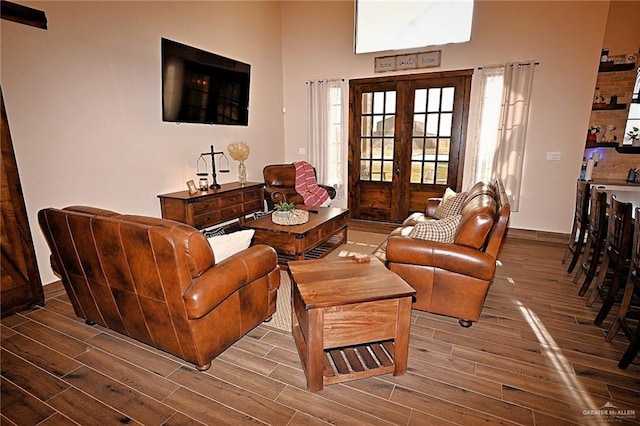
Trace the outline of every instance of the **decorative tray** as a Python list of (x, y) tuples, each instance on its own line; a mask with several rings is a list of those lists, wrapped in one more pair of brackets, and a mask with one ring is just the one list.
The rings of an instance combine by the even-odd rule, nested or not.
[(295, 209), (290, 212), (286, 212), (274, 211), (272, 214), (272, 219), (273, 223), (280, 225), (299, 225), (308, 222), (309, 218), (309, 212), (305, 210)]

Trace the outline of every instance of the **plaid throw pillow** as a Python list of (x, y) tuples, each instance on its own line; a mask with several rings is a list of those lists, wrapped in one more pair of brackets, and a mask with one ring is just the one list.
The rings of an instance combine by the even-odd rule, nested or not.
[(444, 243), (453, 243), (456, 231), (461, 219), (461, 215), (456, 215), (441, 219), (416, 224), (408, 237), (427, 240)]
[[(467, 197), (467, 193), (465, 192), (457, 193), (457, 194), (448, 188), (442, 201), (436, 208), (433, 216), (437, 219), (441, 219), (446, 218), (452, 216), (459, 215), (462, 209), (462, 205)], [(447, 196), (447, 191), (454, 193)]]

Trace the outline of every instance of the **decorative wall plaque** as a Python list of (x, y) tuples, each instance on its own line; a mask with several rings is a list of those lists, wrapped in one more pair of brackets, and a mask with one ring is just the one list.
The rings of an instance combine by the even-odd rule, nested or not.
[(375, 72), (381, 72), (392, 71), (396, 69), (396, 56), (387, 56), (385, 57), (375, 57)]
[(422, 68), (439, 67), (441, 64), (441, 50), (436, 50), (438, 51), (434, 51), (419, 53), (417, 55), (417, 68)]
[(400, 70), (415, 69), (438, 67), (441, 65), (441, 50), (437, 50), (435, 51), (421, 52), (419, 53), (380, 57), (376, 57), (374, 67), (375, 72), (384, 72)]

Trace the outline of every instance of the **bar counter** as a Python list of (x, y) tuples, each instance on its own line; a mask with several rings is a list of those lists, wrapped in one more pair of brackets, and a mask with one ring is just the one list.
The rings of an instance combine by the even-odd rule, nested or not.
[(633, 215), (635, 218), (635, 208), (640, 206), (640, 182), (628, 182), (622, 179), (595, 179), (589, 182), (591, 186), (591, 191), (598, 190), (607, 192), (608, 196), (607, 197), (609, 205), (611, 201), (611, 196), (615, 195), (618, 201), (629, 202), (633, 203)]

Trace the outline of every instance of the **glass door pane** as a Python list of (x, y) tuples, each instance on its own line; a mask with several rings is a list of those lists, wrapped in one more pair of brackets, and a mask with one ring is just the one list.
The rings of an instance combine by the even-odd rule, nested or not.
[(415, 88), (414, 97), (413, 130), (412, 135), (411, 160), (411, 173), (410, 182), (420, 184), (436, 184), (447, 185), (450, 145), (451, 141), (455, 87)]
[(362, 93), (360, 148), (360, 180), (383, 182), (391, 182), (393, 177), (393, 169), (396, 107), (396, 91), (377, 91)]

